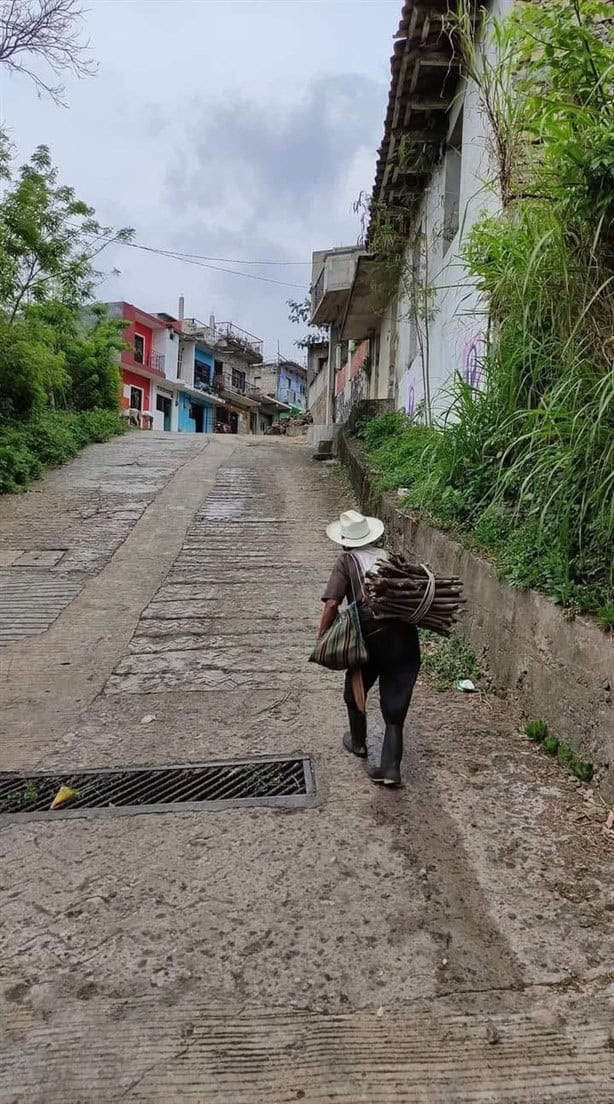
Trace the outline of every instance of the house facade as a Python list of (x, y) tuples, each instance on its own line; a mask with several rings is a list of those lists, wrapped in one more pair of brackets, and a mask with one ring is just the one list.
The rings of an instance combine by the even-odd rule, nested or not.
[[(313, 254), (311, 323), (330, 327), (330, 358), (323, 404), (321, 383), (314, 374), (308, 403), (328, 412), (327, 423), (345, 420), (353, 404), (361, 398), (390, 399), (397, 408), (429, 421), (449, 409), (451, 388), (458, 373), (473, 387), (481, 387), (488, 320), (485, 305), (462, 261), (463, 242), (478, 217), (499, 210), (500, 201), (492, 182), (491, 135), (477, 86), (463, 76), (451, 34), (441, 33), (449, 10), (455, 6), (447, 0), (405, 1), (395, 39), (388, 104), (370, 206), (371, 220), (364, 248), (321, 250)], [(387, 285), (377, 251), (377, 219), (382, 212), (404, 213), (404, 245), (396, 280)], [(491, 16), (506, 17), (515, 0), (496, 0), (488, 6)]]
[[(121, 381), (121, 405), (130, 422), (140, 427), (168, 431), (207, 433), (218, 431), (237, 433), (261, 433), (277, 418), (284, 405), (265, 394), (252, 378), (263, 362), (263, 341), (232, 323), (217, 323), (212, 315), (207, 324), (195, 318), (183, 318), (183, 301), (179, 300), (179, 318), (164, 312), (154, 315), (124, 301), (106, 304), (108, 314), (125, 322), (123, 336), (127, 347), (119, 354)], [(300, 365), (296, 365), (296, 371), (285, 376), (285, 386), (299, 388)], [(303, 386), (303, 406), (306, 401), (306, 374)]]
[(265, 362), (254, 369), (252, 380), (254, 386), (262, 395), (274, 400), (280, 412), (287, 414), (293, 412), (301, 412), (307, 409), (307, 384), (308, 374), (307, 367), (295, 361), (279, 357), (275, 361)]
[(329, 341), (324, 341), (315, 340), (307, 345), (307, 384), (308, 406), (313, 418), (314, 423), (318, 425), (325, 425), (327, 421), (327, 402)]
[[(119, 353), (120, 363), (121, 391), (120, 400), (122, 409), (131, 421), (142, 428), (146, 428), (157, 423), (160, 428), (166, 428), (156, 416), (156, 386), (175, 372), (178, 353), (178, 343), (172, 325), (159, 316), (153, 315), (125, 301), (120, 301), (106, 304), (108, 316), (124, 321), (123, 338), (127, 347)], [(166, 416), (162, 413), (162, 422)]]

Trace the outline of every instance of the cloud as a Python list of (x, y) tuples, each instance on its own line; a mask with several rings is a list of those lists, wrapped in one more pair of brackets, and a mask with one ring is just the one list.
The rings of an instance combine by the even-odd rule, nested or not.
[[(277, 103), (257, 106), (242, 96), (202, 102), (192, 114), (192, 119), (167, 178), (166, 199), (185, 225), (213, 227), (213, 235), (219, 242), (244, 240), (243, 255), (253, 253), (252, 244), (260, 240), (286, 255), (305, 248), (306, 230), (322, 239), (333, 225), (355, 223), (346, 186), (349, 178), (355, 183), (357, 159), (374, 163), (374, 151), (380, 134), (384, 87), (374, 80), (354, 73), (314, 78), (300, 103), (285, 109)], [(371, 180), (365, 179), (361, 186), (368, 187)]]
[[(168, 164), (156, 189), (153, 180), (141, 209), (136, 239), (162, 248), (232, 260), (226, 266), (282, 282), (280, 286), (124, 249), (115, 262), (122, 271), (114, 298), (121, 288), (156, 284), (156, 300), (142, 304), (150, 309), (174, 309), (179, 291), (185, 293), (187, 314), (208, 317), (211, 310), (266, 338), (269, 354), (281, 343), (282, 351), (296, 355), (292, 342), (301, 335), (287, 320), (287, 299), (302, 299), (309, 287), (309, 265), (243, 266), (239, 261), (311, 261), (311, 250), (356, 242), (361, 223), (352, 206), (361, 190), (371, 188), (376, 148), (380, 139), (386, 85), (366, 76), (351, 73), (313, 77), (298, 103), (280, 104), (277, 92), (268, 103), (255, 103), (237, 92), (220, 99), (209, 96), (195, 102), (180, 124), (166, 132)], [(165, 123), (151, 112), (152, 128)]]

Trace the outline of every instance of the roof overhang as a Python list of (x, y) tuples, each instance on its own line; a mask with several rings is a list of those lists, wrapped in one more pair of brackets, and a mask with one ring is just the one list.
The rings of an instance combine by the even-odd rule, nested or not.
[(258, 400), (252, 399), (245, 395), (232, 391), (228, 391), (222, 388), (222, 397), (225, 399), (226, 405), (230, 406), (234, 405), (244, 411), (256, 409), (259, 404)]
[(377, 259), (375, 255), (363, 255), (358, 261), (354, 278), (340, 332), (341, 340), (361, 340), (367, 337), (375, 330), (382, 311), (382, 307), (375, 284), (375, 278)]
[(177, 380), (165, 379), (163, 386), (173, 391), (183, 391), (192, 398), (194, 398), (206, 404), (221, 406), (225, 406), (226, 404), (224, 399), (218, 395), (211, 392), (205, 392), (197, 388), (191, 387), (181, 380)]
[[(458, 0), (405, 0), (391, 60), (391, 81), (382, 142), (378, 152), (375, 180), (372, 195), (372, 213), (379, 204), (406, 216), (409, 223), (439, 158), (448, 127), (448, 113), (456, 95), (460, 70), (460, 53), (456, 47), (450, 19), (456, 9)], [(476, 25), (479, 19), (480, 6), (475, 2)], [(403, 159), (398, 158), (401, 146), (404, 151)]]
[(294, 408), (290, 405), (283, 402), (275, 397), (263, 394), (259, 401), (260, 408), (272, 407), (274, 412), (281, 410), (290, 411)]
[(144, 311), (137, 307), (134, 307), (134, 319), (137, 324), (141, 324), (153, 330), (173, 330), (174, 328), (172, 324), (156, 316)]

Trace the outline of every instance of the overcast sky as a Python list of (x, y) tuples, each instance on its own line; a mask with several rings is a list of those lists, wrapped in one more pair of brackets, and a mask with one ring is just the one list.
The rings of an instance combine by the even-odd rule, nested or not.
[[(2, 78), (2, 118), (23, 160), (39, 142), (48, 144), (65, 182), (94, 207), (103, 224), (134, 226), (137, 243), (235, 261), (309, 261), (313, 249), (354, 243), (360, 230), (352, 205), (362, 189), (372, 188), (376, 149), (381, 139), (389, 79), (389, 61), (401, 6), (400, 0), (89, 0), (85, 31), (99, 67), (96, 77), (66, 81), (67, 110), (37, 98), (34, 87), (23, 77)], [(233, 322), (265, 339), (267, 354), (298, 355), (292, 344), (298, 333), (287, 321), (286, 299), (304, 297), (309, 283), (309, 265), (267, 266), (226, 265), (299, 286), (285, 287), (223, 273), (123, 247), (104, 254), (105, 271), (117, 267), (121, 274), (107, 277), (99, 291), (102, 299), (125, 299), (148, 310), (175, 313), (179, 294), (185, 294), (187, 316)]]

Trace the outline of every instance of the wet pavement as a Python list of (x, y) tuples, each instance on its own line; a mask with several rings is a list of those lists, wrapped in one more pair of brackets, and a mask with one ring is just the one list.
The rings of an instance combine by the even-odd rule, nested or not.
[[(316, 766), (317, 800), (314, 809), (255, 808), (0, 824), (0, 998), (5, 1026), (0, 1051), (0, 1103), (203, 1100), (206, 1104), (332, 1100), (382, 1102), (607, 1102), (614, 1098), (611, 1002), (614, 989), (612, 854), (595, 803), (519, 734), (519, 719), (496, 697), (438, 693), (421, 680), (409, 716), (403, 790), (385, 792), (369, 783), (363, 765), (340, 750), (344, 720), (340, 678), (306, 663), (320, 613), (320, 595), (335, 555), (323, 527), (348, 501), (333, 468), (315, 463), (301, 441), (138, 434), (89, 451), (21, 498), (0, 500), (3, 550), (64, 550), (52, 566), (0, 568), (8, 579), (25, 569), (79, 583), (44, 631), (5, 643), (0, 652), (0, 696), (4, 730), (1, 769), (78, 769), (176, 764), (267, 756), (308, 756)], [(375, 700), (369, 711), (371, 755), (376, 755), (382, 728)]]

